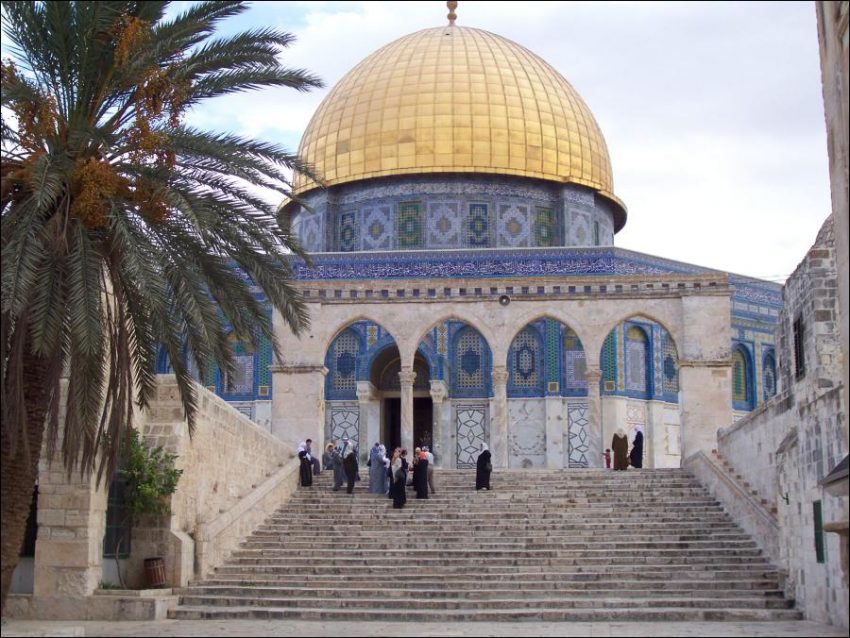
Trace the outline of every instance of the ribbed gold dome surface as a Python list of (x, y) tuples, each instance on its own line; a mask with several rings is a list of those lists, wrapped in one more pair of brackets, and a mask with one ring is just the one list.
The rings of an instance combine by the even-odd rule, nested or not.
[[(451, 26), (422, 30), (396, 40), (369, 56), (341, 79), (318, 108), (302, 138), (299, 155), (316, 168), (328, 186), (374, 177), (440, 172), (506, 174), (579, 184), (593, 188), (623, 206), (613, 195), (610, 161), (603, 136), (590, 110), (569, 83), (545, 61), (518, 44), (480, 29)], [(316, 183), (296, 174), (294, 188), (297, 195), (316, 187)]]

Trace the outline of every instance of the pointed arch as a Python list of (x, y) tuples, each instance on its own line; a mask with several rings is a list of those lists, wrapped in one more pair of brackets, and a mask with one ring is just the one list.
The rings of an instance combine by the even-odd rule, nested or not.
[(644, 314), (629, 317), (616, 324), (607, 335), (600, 352), (600, 365), (601, 371), (600, 392), (604, 395), (620, 395), (643, 400), (659, 400), (672, 403), (678, 403), (679, 381), (679, 356), (677, 343), (663, 324), (655, 321)]
[(774, 348), (769, 348), (765, 350), (762, 366), (762, 374), (763, 392), (764, 400), (767, 400), (774, 396), (777, 392), (776, 362)]
[(736, 410), (751, 411), (754, 406), (753, 371), (752, 355), (748, 347), (743, 342), (735, 342), (732, 354), (732, 378), (733, 408)]
[(492, 355), (487, 341), (481, 333), (471, 325), (459, 322), (447, 322), (450, 347), (448, 356), (451, 384), (451, 395), (455, 397), (480, 398), (492, 396)]

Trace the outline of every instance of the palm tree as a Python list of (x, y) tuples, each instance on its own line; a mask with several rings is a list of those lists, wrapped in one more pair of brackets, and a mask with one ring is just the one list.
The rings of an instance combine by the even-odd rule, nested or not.
[[(220, 22), (246, 10), (244, 2), (205, 2), (191, 6), (175, 17), (165, 17), (169, 2), (2, 2), (4, 29), (15, 59), (2, 62), (2, 335), (2, 600), (5, 604), (22, 539), (43, 441), (51, 454), (60, 437), (66, 471), (98, 472), (98, 480), (112, 475), (123, 428), (130, 426), (134, 403), (145, 407), (154, 390), (157, 347), (165, 348), (175, 371), (190, 429), (194, 424), (196, 399), (183, 348), (203, 375), (209, 364), (233, 370), (230, 342), (222, 327), (221, 314), (241, 341), (256, 344), (263, 337), (279, 348), (262, 305), (252, 295), (250, 286), (258, 286), (294, 332), (309, 325), (305, 305), (291, 283), (290, 253), (305, 256), (275, 208), (257, 192), (266, 189), (289, 195), (288, 168), (313, 173), (297, 157), (276, 145), (192, 128), (183, 122), (188, 109), (208, 98), (258, 87), (284, 86), (303, 91), (322, 83), (306, 71), (283, 68), (277, 56), (294, 38), (273, 28), (254, 29), (229, 37), (212, 37)], [(60, 378), (68, 377), (66, 417), (59, 423)]]

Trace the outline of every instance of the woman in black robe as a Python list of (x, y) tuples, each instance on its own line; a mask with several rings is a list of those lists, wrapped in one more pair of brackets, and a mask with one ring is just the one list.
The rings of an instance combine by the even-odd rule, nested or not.
[(632, 467), (637, 468), (642, 468), (643, 450), (643, 433), (638, 429), (633, 442), (633, 446), (629, 455), (629, 460)]
[(416, 499), (428, 499), (428, 493), (427, 474), (428, 462), (427, 457), (424, 452), (420, 452), (419, 460), (415, 463), (413, 473), (413, 484), (417, 494)]
[(491, 490), (490, 479), (490, 475), (492, 470), (491, 459), (491, 454), (486, 443), (481, 442), (481, 450), (477, 460), (476, 469), (476, 490), (484, 489)]
[(299, 469), (300, 485), (303, 487), (308, 487), (312, 486), (312, 480), (313, 476), (312, 467), (312, 460), (310, 455), (306, 450), (306, 443), (300, 443), (298, 449), (298, 456), (300, 460), (300, 471)]
[(394, 458), (390, 468), (393, 470), (393, 480), (391, 490), (393, 498), (393, 508), (398, 509), (403, 508), (406, 502), (406, 487), (408, 467), (406, 456), (406, 451), (402, 449)]

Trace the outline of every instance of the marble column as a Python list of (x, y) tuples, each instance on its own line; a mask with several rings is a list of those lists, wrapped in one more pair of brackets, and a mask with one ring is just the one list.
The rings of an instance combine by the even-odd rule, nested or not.
[(586, 372), (586, 378), (588, 386), (587, 435), (588, 452), (587, 456), (588, 462), (588, 467), (604, 467), (602, 436), (603, 431), (602, 424), (600, 385), (602, 374), (601, 370), (597, 367), (588, 366)]
[(508, 417), (507, 390), (508, 372), (506, 366), (494, 366), (492, 375), (494, 395), (490, 429), (490, 439), (489, 443), (492, 456), (492, 463), (494, 467), (506, 468), (509, 464), (508, 454), (509, 450), (508, 439)]
[(368, 454), (373, 443), (380, 440), (380, 408), (376, 388), (369, 380), (357, 381), (357, 395), (359, 406), (359, 423), (358, 427), (359, 435), (359, 448), (362, 456)]
[(430, 393), (432, 400), (432, 452), (435, 458), (435, 466), (444, 467), (449, 467), (446, 462), (448, 461), (443, 443), (444, 431), (443, 425), (444, 417), (443, 413), (444, 407), (444, 401), (448, 394), (448, 387), (444, 380), (431, 380), (430, 383), (431, 388)]
[(399, 374), (401, 393), (401, 435), (402, 447), (408, 450), (408, 457), (410, 460), (413, 450), (413, 386), (416, 375), (412, 368), (404, 368)]

